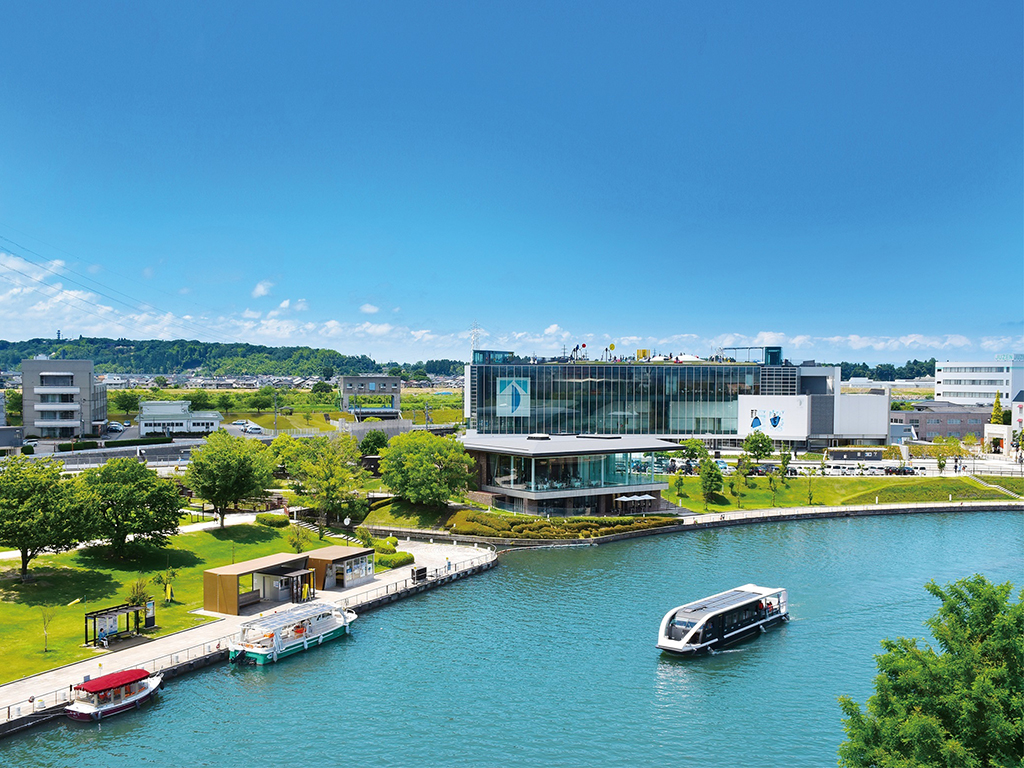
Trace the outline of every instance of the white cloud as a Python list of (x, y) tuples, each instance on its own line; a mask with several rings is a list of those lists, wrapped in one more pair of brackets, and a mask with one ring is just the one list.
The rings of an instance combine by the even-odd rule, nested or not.
[(366, 314), (375, 314), (379, 311), (379, 307), (368, 303), (366, 303), (359, 307), (359, 311)]
[(178, 290), (178, 294), (183, 295), (191, 294), (192, 290), (190, 287), (186, 286), (184, 287), (183, 287)]
[(150, 279), (154, 276), (155, 272), (154, 268), (151, 266), (146, 266), (142, 271), (142, 276), (146, 279)]
[(250, 294), (254, 298), (259, 298), (268, 295), (274, 283), (266, 280), (258, 282)]
[(295, 311), (307, 311), (309, 308), (309, 306), (306, 299), (302, 298), (296, 301), (296, 303), (294, 307)]
[(285, 299), (279, 304), (279, 308), (282, 309), (287, 309), (290, 305), (290, 301), (289, 299)]
[(256, 319), (260, 318), (262, 314), (261, 312), (247, 309), (242, 312), (242, 317), (246, 319)]

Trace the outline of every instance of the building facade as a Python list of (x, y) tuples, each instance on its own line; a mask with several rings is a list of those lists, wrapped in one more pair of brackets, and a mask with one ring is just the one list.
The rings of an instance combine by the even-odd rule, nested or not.
[(219, 430), (223, 417), (218, 411), (192, 411), (190, 401), (141, 401), (138, 421), (140, 436), (159, 435), (169, 436), (182, 433), (193, 434), (205, 434)]
[(1024, 389), (1024, 354), (996, 355), (992, 361), (937, 362), (935, 368), (935, 399), (963, 405), (993, 405), (997, 391), (1003, 404), (1007, 404)]
[(799, 365), (700, 361), (655, 363), (568, 361), (520, 361), (510, 352), (477, 350), (466, 374), (465, 412), (470, 428), (482, 435), (526, 435), (537, 433), (556, 435), (640, 435), (668, 439), (700, 438), (715, 446), (737, 445), (752, 431), (763, 431), (775, 440), (812, 447), (860, 443), (884, 444), (888, 438), (888, 395), (845, 395), (840, 393), (840, 368), (809, 363)]
[(36, 435), (45, 439), (70, 439), (99, 433), (107, 421), (107, 388), (96, 380), (92, 360), (62, 360), (34, 359), (22, 361), (23, 421), (26, 435)]
[(890, 424), (896, 426), (902, 425), (913, 429), (916, 439), (932, 441), (937, 437), (954, 437), (962, 441), (970, 433), (981, 442), (984, 434), (984, 425), (990, 421), (992, 406), (966, 405), (942, 401), (924, 401), (912, 404), (913, 410), (890, 412)]

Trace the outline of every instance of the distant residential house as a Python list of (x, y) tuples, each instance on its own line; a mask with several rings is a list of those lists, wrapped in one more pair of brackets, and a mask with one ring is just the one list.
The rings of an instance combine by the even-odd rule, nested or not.
[(155, 435), (169, 435), (177, 433), (199, 433), (204, 434), (216, 431), (220, 428), (223, 417), (218, 411), (192, 411), (190, 401), (181, 401), (143, 401), (140, 406), (139, 424), (140, 436)]

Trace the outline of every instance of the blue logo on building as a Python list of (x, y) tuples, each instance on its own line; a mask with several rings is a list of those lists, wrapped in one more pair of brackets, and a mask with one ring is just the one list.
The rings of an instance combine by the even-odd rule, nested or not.
[(511, 417), (530, 417), (530, 380), (526, 378), (508, 378), (498, 377), (497, 382), (497, 394), (496, 415)]

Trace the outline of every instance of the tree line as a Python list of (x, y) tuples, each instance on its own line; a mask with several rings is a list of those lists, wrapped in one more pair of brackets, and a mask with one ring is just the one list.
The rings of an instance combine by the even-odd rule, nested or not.
[(851, 377), (866, 377), (875, 381), (894, 381), (898, 379), (909, 379), (934, 376), (936, 360), (934, 357), (927, 360), (909, 360), (902, 366), (886, 363), (872, 367), (865, 363), (842, 362), (838, 364), (841, 368), (841, 378), (848, 381)]

